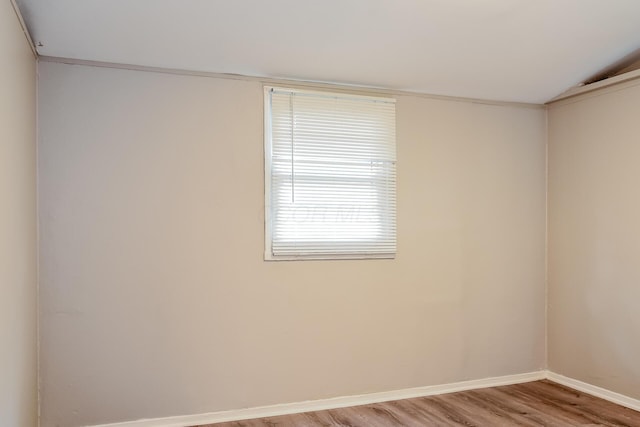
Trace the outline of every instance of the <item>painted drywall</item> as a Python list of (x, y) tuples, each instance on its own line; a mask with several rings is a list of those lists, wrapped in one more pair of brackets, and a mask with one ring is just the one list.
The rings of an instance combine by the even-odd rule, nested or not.
[(35, 59), (15, 13), (9, 1), (0, 1), (0, 339), (0, 427), (24, 427), (35, 426), (37, 422), (37, 373), (36, 302), (36, 125), (35, 121), (36, 101), (36, 68)]
[(640, 194), (638, 190), (640, 147), (637, 140), (640, 133), (640, 80), (605, 89), (552, 105), (549, 109), (549, 310), (548, 318), (549, 368), (554, 372), (636, 398), (640, 398), (640, 311), (637, 306), (640, 299), (640, 264), (637, 257), (640, 252)]
[(544, 366), (545, 194), (545, 110), (401, 95), (397, 102), (398, 180), (398, 251), (396, 260), (263, 262), (263, 88), (260, 82), (40, 62), (39, 69), (39, 172), (42, 426), (74, 426), (197, 413), (383, 391), (535, 371)]

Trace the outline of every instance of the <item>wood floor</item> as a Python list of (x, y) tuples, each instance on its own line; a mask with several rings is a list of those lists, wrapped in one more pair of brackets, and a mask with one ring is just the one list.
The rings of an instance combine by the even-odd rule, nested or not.
[(549, 381), (545, 380), (522, 384), (498, 387), (420, 398), (409, 399), (354, 407), (250, 420), (221, 423), (194, 427), (275, 427), (300, 426), (305, 427), (328, 426), (376, 427), (399, 426), (594, 426), (619, 426), (640, 427), (640, 413), (565, 387)]

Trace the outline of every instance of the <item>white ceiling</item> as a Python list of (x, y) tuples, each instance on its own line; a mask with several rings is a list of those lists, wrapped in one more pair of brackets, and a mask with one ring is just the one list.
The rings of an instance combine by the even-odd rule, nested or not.
[(543, 103), (640, 47), (640, 0), (182, 0), (20, 0), (20, 7), (41, 55), (187, 70), (360, 85), (435, 94), (493, 100)]

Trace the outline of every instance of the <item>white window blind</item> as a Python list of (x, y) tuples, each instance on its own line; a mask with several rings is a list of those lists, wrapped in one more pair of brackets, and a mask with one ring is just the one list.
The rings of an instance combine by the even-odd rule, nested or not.
[(266, 259), (325, 258), (392, 258), (396, 250), (396, 173), (395, 100), (391, 99), (280, 88), (265, 88), (265, 105)]

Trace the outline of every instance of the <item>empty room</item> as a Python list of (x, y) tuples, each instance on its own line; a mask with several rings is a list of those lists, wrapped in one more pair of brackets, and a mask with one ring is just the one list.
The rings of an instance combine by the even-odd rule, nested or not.
[(0, 427), (519, 426), (640, 426), (640, 0), (0, 0)]

